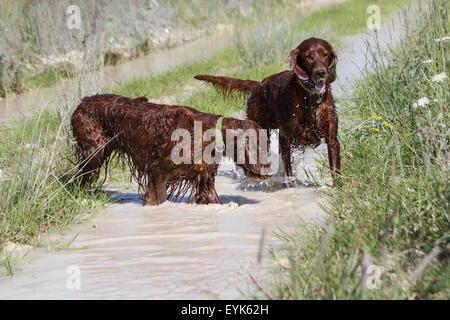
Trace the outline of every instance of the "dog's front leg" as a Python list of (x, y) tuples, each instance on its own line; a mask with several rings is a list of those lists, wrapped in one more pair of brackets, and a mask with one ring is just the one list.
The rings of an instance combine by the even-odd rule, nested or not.
[(279, 141), (279, 148), (282, 158), (284, 166), (286, 173), (287, 176), (292, 176), (291, 157), (291, 145), (290, 140), (286, 137), (280, 134)]
[(337, 177), (340, 172), (340, 143), (337, 136), (338, 128), (338, 123), (336, 118), (334, 121), (332, 121), (329, 127), (329, 134), (326, 140), (328, 151), (328, 158), (332, 177), (333, 181), (333, 185), (338, 185)]
[(337, 138), (335, 138), (327, 142), (328, 151), (329, 165), (330, 165), (331, 173), (334, 185), (337, 185), (337, 176), (340, 172), (340, 144)]
[(148, 184), (145, 200), (145, 204), (148, 205), (158, 205), (166, 201), (167, 199), (166, 191), (167, 185), (167, 180), (164, 176), (159, 175), (157, 177), (151, 178)]

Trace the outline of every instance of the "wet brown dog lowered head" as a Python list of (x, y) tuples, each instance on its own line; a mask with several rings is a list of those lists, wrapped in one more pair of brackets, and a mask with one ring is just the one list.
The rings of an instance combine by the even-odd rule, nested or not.
[[(215, 161), (206, 160), (208, 153), (214, 160), (215, 154), (215, 134), (209, 140), (203, 139), (195, 141), (195, 122), (201, 123), (201, 136), (209, 129), (216, 130), (216, 125), (221, 116), (203, 113), (189, 107), (161, 105), (149, 103), (145, 97), (134, 99), (108, 94), (85, 97), (73, 114), (71, 120), (73, 134), (76, 141), (80, 165), (78, 176), (81, 180), (81, 184), (85, 186), (96, 180), (103, 164), (108, 165), (108, 160), (115, 153), (125, 157), (139, 186), (140, 193), (144, 195), (145, 203), (151, 205), (157, 205), (169, 199), (177, 200), (188, 194), (192, 203), (221, 203), (214, 186), (218, 165)], [(250, 178), (263, 180), (268, 178), (265, 174), (270, 171), (270, 164), (262, 163), (253, 151), (250, 139), (237, 136), (223, 143), (226, 151), (232, 142), (235, 149), (242, 148), (245, 160), (237, 163)], [(252, 129), (259, 133), (260, 127), (255, 121), (221, 118), (221, 135), (226, 138), (227, 129), (244, 130)], [(174, 161), (173, 150), (184, 139), (174, 140), (172, 134), (178, 129), (188, 134), (189, 138), (194, 137), (187, 144), (189, 153), (178, 152), (174, 154), (186, 156), (182, 162)], [(239, 152), (235, 152), (235, 161), (238, 160)]]
[(304, 150), (309, 147), (316, 148), (321, 142), (321, 137), (327, 142), (329, 162), (333, 179), (335, 182), (336, 175), (340, 170), (340, 144), (337, 137), (338, 129), (338, 118), (330, 84), (335, 81), (337, 57), (331, 45), (326, 40), (311, 38), (304, 41), (290, 53), (290, 62), (291, 70), (272, 75), (259, 82), (251, 80), (243, 80), (226, 77), (219, 77), (204, 75), (197, 75), (196, 79), (208, 82), (225, 92), (230, 91), (249, 92), (250, 96), (247, 103), (247, 118), (255, 121), (264, 129), (280, 129), (280, 150), (287, 176), (292, 176), (291, 147), (300, 148)]

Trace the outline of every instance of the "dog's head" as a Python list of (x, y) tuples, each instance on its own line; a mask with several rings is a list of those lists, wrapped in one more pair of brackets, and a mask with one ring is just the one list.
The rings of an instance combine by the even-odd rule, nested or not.
[(331, 45), (325, 40), (315, 38), (311, 38), (304, 41), (295, 49), (290, 53), (290, 64), (292, 69), (301, 81), (302, 81), (306, 84), (312, 84), (312, 89), (317, 92), (321, 93), (325, 92), (327, 84), (334, 82), (336, 78), (336, 71), (337, 57)]
[(256, 122), (249, 120), (237, 120), (241, 124), (226, 128), (226, 142), (225, 147), (227, 156), (232, 157), (237, 166), (243, 169), (246, 176), (254, 180), (267, 180), (272, 173), (271, 166), (269, 161), (267, 151), (269, 150), (268, 146), (269, 139), (266, 135), (267, 131), (262, 129)]

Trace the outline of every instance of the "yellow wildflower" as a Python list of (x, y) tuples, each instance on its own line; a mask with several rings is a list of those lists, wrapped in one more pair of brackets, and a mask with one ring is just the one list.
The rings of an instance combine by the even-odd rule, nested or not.
[(394, 127), (392, 125), (385, 121), (383, 124), (387, 127), (391, 128), (392, 130)]
[(379, 128), (373, 128), (374, 131), (379, 132)]
[(373, 115), (371, 116), (376, 120), (380, 120), (383, 118), (381, 116)]

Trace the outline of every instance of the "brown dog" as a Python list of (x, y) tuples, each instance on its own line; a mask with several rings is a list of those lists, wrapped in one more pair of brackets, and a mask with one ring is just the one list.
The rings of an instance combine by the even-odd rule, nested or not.
[(205, 75), (197, 75), (196, 79), (209, 82), (224, 92), (235, 91), (251, 93), (247, 105), (247, 118), (255, 121), (262, 127), (266, 129), (280, 129), (280, 150), (287, 175), (292, 176), (291, 159), (291, 146), (303, 149), (309, 147), (316, 148), (321, 142), (321, 138), (325, 138), (328, 148), (328, 155), (333, 181), (340, 169), (340, 144), (337, 137), (338, 129), (338, 120), (330, 84), (335, 81), (337, 57), (333, 49), (329, 43), (320, 39), (312, 38), (302, 42), (290, 55), (291, 70), (272, 75), (259, 82), (251, 80), (243, 80), (226, 77), (217, 77)]
[[(221, 123), (219, 130), (223, 138), (229, 129), (253, 130), (257, 133), (261, 129), (257, 123), (249, 120), (240, 120), (203, 113), (189, 107), (161, 105), (149, 103), (145, 97), (130, 99), (115, 95), (105, 94), (84, 98), (73, 114), (71, 120), (73, 134), (77, 143), (77, 148), (80, 164), (79, 176), (82, 185), (88, 185), (98, 178), (100, 169), (104, 163), (108, 164), (108, 160), (113, 153), (125, 156), (144, 196), (146, 204), (157, 205), (167, 200), (167, 190), (169, 199), (176, 200), (190, 192), (191, 201), (198, 203), (221, 203), (214, 186), (219, 162), (206, 161), (206, 148), (210, 145), (211, 156), (215, 157), (216, 136), (212, 136), (210, 141), (200, 140), (196, 151), (195, 138), (183, 145), (188, 150), (183, 156), (183, 162), (174, 161), (174, 157), (184, 152), (173, 153), (176, 146), (180, 146), (180, 135), (174, 141), (173, 134), (178, 132), (187, 133), (189, 137), (199, 133), (193, 130), (200, 124), (200, 138), (208, 129), (217, 130), (217, 122)], [(255, 154), (250, 152), (250, 138), (240, 139), (237, 135), (232, 139), (227, 139), (224, 147), (227, 151), (231, 148), (245, 150), (244, 160), (236, 164), (243, 168), (246, 175), (254, 179), (265, 179), (269, 177), (261, 173), (263, 169), (270, 170), (270, 165), (255, 159)], [(234, 152), (234, 160), (238, 161), (239, 152)]]

